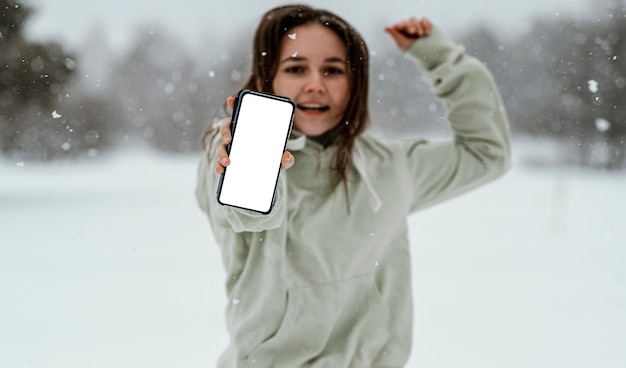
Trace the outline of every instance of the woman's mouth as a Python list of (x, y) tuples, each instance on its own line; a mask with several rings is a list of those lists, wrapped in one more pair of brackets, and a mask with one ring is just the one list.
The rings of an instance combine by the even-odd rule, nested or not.
[(297, 107), (301, 110), (306, 111), (319, 112), (323, 112), (329, 110), (329, 106), (325, 105), (318, 104), (312, 103), (305, 103), (301, 104), (297, 104)]

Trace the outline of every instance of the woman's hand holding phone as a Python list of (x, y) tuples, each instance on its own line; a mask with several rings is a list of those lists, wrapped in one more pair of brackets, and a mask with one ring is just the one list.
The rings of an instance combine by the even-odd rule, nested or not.
[(285, 149), (292, 129), (296, 104), (288, 97), (246, 89), (242, 89), (238, 94), (236, 99), (231, 98), (227, 99), (227, 105), (232, 111), (232, 116), (221, 121), (218, 129), (222, 142), (218, 145), (216, 153), (216, 172), (220, 175), (216, 193), (218, 202), (222, 205), (253, 211), (266, 215), (272, 211), (278, 195), (280, 172), (292, 166), (295, 158)]
[[(231, 132), (231, 117), (228, 117), (221, 120), (219, 127), (219, 132), (222, 142), (216, 149), (216, 163), (215, 172), (221, 175), (226, 167), (231, 163), (227, 152), (227, 146), (231, 141), (232, 137)], [(285, 170), (289, 169), (296, 162), (293, 156), (289, 151), (285, 151), (282, 157), (282, 169)], [(227, 98), (226, 103), (232, 113), (233, 107), (234, 109), (235, 98), (231, 96)]]

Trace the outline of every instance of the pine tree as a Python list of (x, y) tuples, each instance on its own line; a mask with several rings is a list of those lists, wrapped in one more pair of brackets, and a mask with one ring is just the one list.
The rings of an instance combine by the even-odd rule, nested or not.
[(54, 103), (59, 99), (64, 87), (71, 78), (75, 65), (73, 58), (63, 50), (61, 46), (54, 42), (43, 43), (33, 42), (26, 39), (24, 33), (24, 26), (34, 10), (19, 0), (0, 0), (0, 152), (8, 152), (23, 149), (24, 135), (28, 131), (29, 141), (37, 140), (41, 138), (43, 131), (31, 121), (20, 118), (26, 115), (31, 115), (34, 109), (51, 109)]

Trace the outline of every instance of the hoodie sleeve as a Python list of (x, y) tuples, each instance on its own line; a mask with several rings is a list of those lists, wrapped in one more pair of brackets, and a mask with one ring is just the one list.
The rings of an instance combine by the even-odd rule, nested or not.
[(412, 205), (413, 212), (467, 191), (496, 178), (505, 173), (510, 165), (510, 136), (507, 115), (493, 78), (484, 65), (475, 58), (466, 54), (464, 48), (451, 42), (441, 30), (434, 26), (429, 36), (417, 40), (407, 54), (420, 63), (426, 70), (424, 78), (437, 98), (443, 102), (447, 112), (447, 118), (454, 136), (453, 141), (437, 143), (414, 142), (409, 144), (407, 152), (408, 164), (415, 176), (415, 190)]
[[(210, 163), (214, 162), (213, 154), (210, 149), (203, 152), (198, 168), (196, 192), (196, 198), (199, 206), (209, 217), (214, 235), (219, 239), (222, 232), (256, 232), (273, 229), (279, 227), (284, 221), (286, 217), (286, 206), (285, 202), (286, 180), (285, 175), (280, 174), (278, 184), (276, 201), (272, 212), (266, 215), (251, 211), (221, 205), (217, 202), (216, 193), (219, 179), (219, 175), (215, 173)], [(208, 146), (215, 147), (215, 144)]]

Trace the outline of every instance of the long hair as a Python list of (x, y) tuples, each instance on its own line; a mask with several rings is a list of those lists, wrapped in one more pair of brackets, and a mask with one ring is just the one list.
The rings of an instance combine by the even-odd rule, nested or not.
[(273, 93), (273, 81), (278, 69), (281, 43), (287, 33), (296, 27), (316, 23), (326, 26), (336, 34), (345, 46), (350, 93), (348, 102), (342, 119), (332, 131), (337, 149), (332, 162), (332, 170), (336, 172), (335, 180), (331, 181), (333, 191), (342, 181), (347, 195), (347, 171), (351, 163), (351, 154), (357, 137), (363, 133), (369, 123), (368, 95), (369, 89), (369, 56), (367, 47), (362, 37), (355, 29), (339, 16), (327, 10), (317, 9), (304, 5), (287, 5), (274, 8), (264, 14), (254, 34), (252, 56), (252, 68), (250, 76), (243, 88)]

